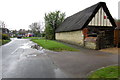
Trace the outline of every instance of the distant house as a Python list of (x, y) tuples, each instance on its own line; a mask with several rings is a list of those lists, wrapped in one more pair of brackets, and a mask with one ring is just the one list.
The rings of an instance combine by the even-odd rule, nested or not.
[(25, 37), (34, 37), (34, 34), (32, 33), (29, 33), (25, 34)]
[(112, 47), (114, 43), (114, 30), (116, 26), (116, 25), (113, 18), (112, 17), (107, 7), (105, 2), (100, 2), (96, 4), (83, 10), (84, 11), (81, 11), (65, 19), (63, 23), (56, 29), (56, 40), (58, 40), (82, 46), (92, 49), (100, 49), (105, 48)]
[(0, 32), (3, 34), (5, 34), (9, 35), (10, 32), (9, 29), (5, 28), (0, 28)]

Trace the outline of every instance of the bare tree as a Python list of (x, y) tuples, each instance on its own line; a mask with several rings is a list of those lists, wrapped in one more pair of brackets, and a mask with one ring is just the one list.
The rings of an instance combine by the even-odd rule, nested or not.
[(6, 26), (5, 22), (4, 21), (0, 21), (0, 28), (5, 28)]
[(39, 22), (35, 22), (30, 25), (29, 26), (29, 27), (32, 31), (34, 34), (34, 35), (38, 37), (39, 36), (40, 38), (42, 30), (42, 26), (40, 22), (38, 23)]

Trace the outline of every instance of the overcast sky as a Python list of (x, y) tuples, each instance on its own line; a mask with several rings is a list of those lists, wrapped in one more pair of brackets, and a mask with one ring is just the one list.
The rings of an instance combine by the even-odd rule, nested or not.
[(67, 17), (80, 11), (101, 1), (106, 2), (108, 8), (110, 12), (113, 17), (114, 18), (118, 18), (118, 4), (119, 0), (0, 0), (0, 20), (5, 22), (7, 26), (8, 29), (18, 29), (16, 30), (23, 29), (28, 29), (28, 27), (31, 23), (36, 22), (43, 22), (44, 20), (44, 14), (50, 12), (54, 11), (59, 10), (66, 13), (66, 17)]

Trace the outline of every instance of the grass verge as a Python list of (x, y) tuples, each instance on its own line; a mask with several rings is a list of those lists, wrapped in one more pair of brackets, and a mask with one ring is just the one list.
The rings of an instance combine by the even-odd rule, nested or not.
[(55, 51), (80, 51), (76, 49), (63, 44), (52, 40), (38, 39), (31, 39), (31, 41), (32, 41), (43, 47), (43, 48)]
[(32, 39), (39, 38), (41, 37), (23, 37), (23, 39)]
[(116, 78), (120, 77), (120, 73), (119, 69), (120, 71), (120, 66), (108, 66), (110, 67), (106, 67), (98, 70), (94, 72), (90, 75), (88, 76), (89, 80), (92, 80), (92, 78)]

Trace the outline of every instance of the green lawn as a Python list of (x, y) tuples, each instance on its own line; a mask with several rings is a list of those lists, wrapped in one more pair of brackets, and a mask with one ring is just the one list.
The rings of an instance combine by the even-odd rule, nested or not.
[(23, 37), (23, 39), (30, 39), (39, 38), (41, 37)]
[[(120, 73), (119, 69), (120, 71), (120, 66), (108, 66), (110, 67), (106, 67), (101, 69), (94, 72), (90, 75), (87, 77), (92, 79), (88, 79), (91, 80), (93, 79), (91, 78), (116, 78), (120, 77)], [(119, 74), (119, 75), (118, 76), (118, 74)]]
[(43, 47), (43, 48), (55, 51), (80, 51), (76, 49), (63, 44), (52, 40), (38, 39), (33, 39), (30, 41), (32, 41)]

